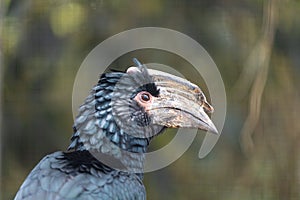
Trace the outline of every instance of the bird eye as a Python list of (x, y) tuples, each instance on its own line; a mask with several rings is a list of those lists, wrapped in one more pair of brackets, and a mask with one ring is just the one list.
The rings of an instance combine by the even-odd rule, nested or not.
[(141, 101), (142, 99), (145, 103), (146, 102), (150, 100), (150, 94), (146, 93), (142, 93), (140, 97), (141, 97)]

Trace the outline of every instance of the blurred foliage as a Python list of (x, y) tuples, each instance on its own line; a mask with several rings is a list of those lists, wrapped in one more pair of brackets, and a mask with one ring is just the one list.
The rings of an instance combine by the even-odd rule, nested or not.
[[(251, 152), (244, 151), (244, 143), (240, 142), (243, 127), (249, 112), (252, 82), (246, 87), (238, 81), (246, 66), (256, 68), (245, 64), (264, 32), (264, 17), (266, 1), (258, 0), (227, 1), (207, 0), (154, 0), (150, 1), (108, 0), (32, 0), (26, 1), (4, 0), (1, 4), (1, 55), (3, 59), (1, 67), (3, 72), (1, 104), (2, 109), (1, 146), (2, 154), (1, 199), (12, 199), (21, 184), (29, 172), (43, 156), (53, 151), (66, 149), (72, 132), (72, 112), (71, 105), (72, 87), (77, 70), (85, 57), (94, 47), (107, 38), (122, 31), (136, 27), (153, 26), (169, 28), (185, 33), (200, 43), (210, 54), (218, 66), (223, 78), (227, 93), (228, 110), (226, 123), (219, 141), (211, 154), (203, 160), (198, 160), (197, 155), (203, 136), (202, 132), (188, 151), (177, 161), (166, 168), (145, 175), (145, 182), (148, 193), (148, 199), (204, 199), (300, 199), (300, 126), (299, 122), (300, 104), (299, 80), (300, 70), (300, 24), (297, 16), (300, 11), (300, 2), (296, 0), (277, 0), (276, 19), (273, 42), (271, 46), (265, 86), (262, 94), (260, 112), (250, 138), (253, 144)], [(137, 55), (144, 62), (165, 63), (182, 71), (188, 65), (182, 60), (158, 51), (141, 51), (128, 54), (128, 58), (120, 59), (111, 67), (123, 69), (131, 64), (130, 57)], [(155, 139), (152, 148), (163, 146), (175, 135), (170, 133)], [(187, 74), (193, 82), (200, 83), (192, 71)], [(260, 75), (254, 72), (253, 79)]]

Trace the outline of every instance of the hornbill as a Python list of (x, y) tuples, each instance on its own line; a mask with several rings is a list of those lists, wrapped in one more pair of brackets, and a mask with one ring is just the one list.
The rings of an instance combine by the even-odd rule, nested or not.
[(26, 199), (85, 199), (102, 199), (106, 200), (115, 199), (125, 200), (138, 199), (146, 199), (146, 193), (142, 181), (143, 175), (142, 170), (146, 151), (150, 140), (162, 132), (166, 128), (177, 128), (181, 127), (196, 128), (209, 131), (218, 134), (217, 130), (206, 112), (212, 112), (213, 108), (206, 100), (205, 96), (198, 86), (182, 78), (163, 72), (149, 69), (134, 58), (135, 66), (129, 67), (126, 72), (112, 72), (102, 74), (97, 84), (92, 89), (90, 94), (79, 108), (79, 113), (75, 120), (73, 128), (74, 132), (67, 151), (59, 151), (46, 156), (39, 162), (24, 181), (16, 195), (15, 200)]

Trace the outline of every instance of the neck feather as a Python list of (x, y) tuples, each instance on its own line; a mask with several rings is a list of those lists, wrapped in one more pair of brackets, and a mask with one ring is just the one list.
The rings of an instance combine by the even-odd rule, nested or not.
[[(108, 77), (104, 75), (101, 78), (99, 82), (92, 90), (90, 95), (86, 99), (83, 105), (79, 109), (79, 113), (74, 123), (73, 129), (74, 133), (71, 139), (71, 143), (68, 148), (69, 151), (82, 151), (87, 150), (91, 152), (95, 157), (99, 157), (100, 161), (116, 160), (122, 168), (140, 172), (143, 167), (144, 157), (148, 145), (151, 138), (141, 138), (135, 137), (130, 134), (126, 133), (121, 129), (118, 126), (113, 118), (111, 104), (111, 96), (115, 82), (110, 80), (108, 82)], [(115, 77), (113, 77), (115, 81), (123, 75), (120, 73), (116, 73)]]

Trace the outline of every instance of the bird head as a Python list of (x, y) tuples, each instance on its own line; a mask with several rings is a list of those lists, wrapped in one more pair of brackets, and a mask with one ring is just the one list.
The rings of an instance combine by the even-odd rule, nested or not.
[(114, 117), (119, 126), (127, 133), (137, 137), (144, 137), (149, 138), (158, 134), (165, 128), (196, 128), (217, 134), (218, 132), (215, 126), (207, 114), (213, 112), (213, 107), (208, 103), (204, 94), (198, 86), (182, 78), (163, 72), (156, 70), (148, 69), (137, 61), (138, 66), (128, 68), (125, 75), (119, 80), (114, 89), (112, 101), (112, 108)]
[(218, 133), (217, 129), (209, 117), (207, 113), (213, 112), (213, 108), (207, 101), (205, 96), (200, 88), (196, 85), (182, 78), (160, 71), (149, 69), (135, 59), (136, 66), (128, 68), (126, 72), (116, 72), (106, 73), (101, 76), (97, 85), (93, 87), (92, 91), (83, 104), (79, 109), (79, 114), (76, 119), (74, 125), (74, 133), (72, 137), (72, 142), (69, 147), (69, 150), (88, 150), (93, 149), (97, 151), (112, 154), (116, 157), (120, 157), (120, 153), (119, 149), (137, 153), (145, 152), (150, 140), (155, 136), (162, 132), (165, 128), (195, 128), (209, 131), (216, 134)]

